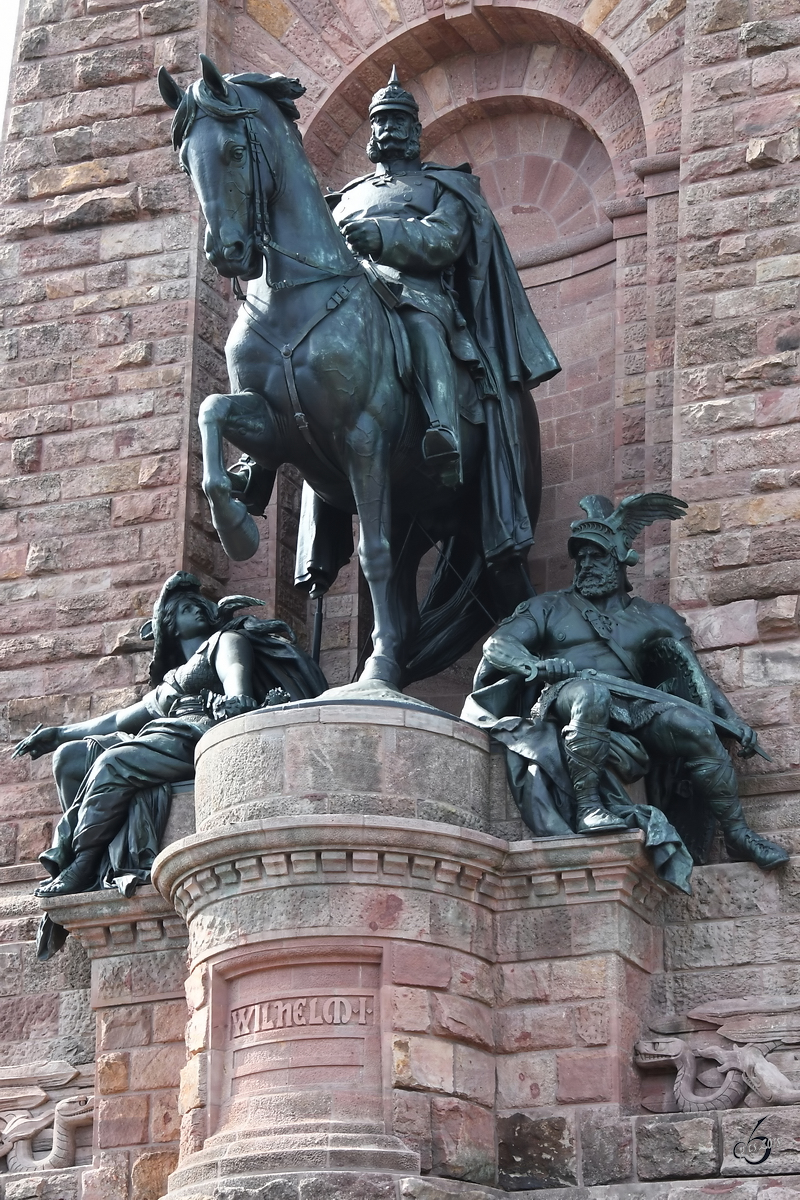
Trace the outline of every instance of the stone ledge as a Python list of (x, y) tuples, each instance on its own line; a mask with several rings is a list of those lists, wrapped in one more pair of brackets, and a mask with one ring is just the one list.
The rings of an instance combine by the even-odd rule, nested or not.
[(448, 892), (494, 910), (616, 900), (649, 919), (667, 888), (656, 879), (644, 852), (644, 835), (639, 831), (600, 838), (552, 838), (510, 843), (474, 831), (431, 822), (334, 816), (251, 822), (229, 832), (189, 837), (167, 848), (155, 860), (153, 882), (187, 920), (220, 898), (267, 889), (306, 885), (371, 884)]
[[(513, 1193), (520, 1200), (580, 1200), (664, 1200), (668, 1194), (675, 1200), (708, 1200), (721, 1195), (735, 1195), (738, 1200), (766, 1200), (776, 1194), (770, 1189), (785, 1187), (791, 1191), (782, 1194), (782, 1200), (788, 1200), (789, 1196), (800, 1196), (800, 1182), (795, 1175), (788, 1176), (774, 1175), (763, 1180), (744, 1177), (728, 1177), (724, 1180), (712, 1179), (694, 1181), (675, 1179), (652, 1182), (619, 1183), (586, 1187), (551, 1188), (534, 1191), (522, 1191)], [(445, 1200), (448, 1192), (430, 1192), (424, 1200)], [(495, 1192), (487, 1188), (485, 1197), (508, 1197), (508, 1193)], [(423, 1200), (422, 1192), (418, 1197), (411, 1191), (408, 1196), (418, 1200)]]
[(412, 705), (377, 703), (369, 705), (361, 703), (330, 703), (300, 702), (295, 705), (258, 710), (223, 722), (208, 731), (199, 742), (196, 753), (196, 763), (211, 748), (245, 733), (259, 733), (272, 729), (311, 724), (336, 724), (376, 726), (392, 726), (441, 734), (489, 750), (489, 734), (455, 717), (436, 710), (419, 708)]
[(150, 953), (155, 950), (181, 948), (187, 944), (188, 936), (184, 923), (152, 886), (144, 886), (132, 897), (127, 899), (114, 891), (91, 892), (39, 901), (41, 908), (79, 940), (92, 957), (103, 957), (110, 953)]
[(68, 1168), (59, 1168), (45, 1171), (11, 1172), (0, 1175), (0, 1200), (77, 1200), (81, 1197), (83, 1176), (90, 1169), (90, 1165), (79, 1165)]

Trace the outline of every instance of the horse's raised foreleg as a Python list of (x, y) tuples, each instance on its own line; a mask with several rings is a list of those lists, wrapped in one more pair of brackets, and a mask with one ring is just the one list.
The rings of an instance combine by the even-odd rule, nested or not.
[(224, 440), (228, 440), (241, 449), (236, 427), (245, 425), (251, 437), (268, 418), (268, 407), (264, 398), (254, 393), (210, 395), (201, 405), (198, 417), (203, 455), (203, 490), (208, 500), (213, 525), (228, 556), (235, 561), (249, 560), (255, 553), (259, 544), (259, 533), (255, 522), (243, 502), (234, 496), (232, 484), (225, 465), (223, 450)]
[(370, 591), (374, 614), (373, 651), (365, 665), (360, 679), (377, 679), (397, 688), (400, 678), (399, 655), (401, 632), (392, 589), (391, 517), (388, 443), (377, 424), (364, 414), (359, 425), (347, 438), (347, 453), (349, 476), (359, 518), (360, 532), (358, 548), (359, 560)]

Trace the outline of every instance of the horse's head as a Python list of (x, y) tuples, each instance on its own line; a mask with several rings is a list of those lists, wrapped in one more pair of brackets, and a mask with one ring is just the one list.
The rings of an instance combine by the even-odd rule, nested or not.
[(201, 54), (202, 76), (184, 92), (163, 66), (158, 73), (158, 86), (165, 103), (176, 111), (172, 126), (172, 142), (179, 155), (182, 168), (190, 175), (206, 220), (205, 253), (219, 274), (229, 278), (258, 279), (263, 269), (263, 243), (268, 234), (268, 204), (276, 189), (274, 138), (269, 122), (272, 115), (286, 127), (285, 116), (294, 121), (300, 116), (293, 101), (305, 91), (299, 81), (280, 75), (267, 76), (256, 74), (223, 76), (209, 58)]

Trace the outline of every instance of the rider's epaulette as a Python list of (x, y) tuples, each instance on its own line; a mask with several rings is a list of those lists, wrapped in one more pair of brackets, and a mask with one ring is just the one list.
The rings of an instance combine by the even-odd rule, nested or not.
[(372, 178), (375, 172), (371, 172), (348, 182), (340, 188), (338, 193), (333, 193), (331, 194), (340, 196), (363, 182)]
[(468, 174), (472, 174), (472, 168), (470, 162), (464, 162), (455, 166), (446, 165), (433, 162), (425, 162), (423, 165), (423, 170), (430, 169), (445, 171), (457, 171)]

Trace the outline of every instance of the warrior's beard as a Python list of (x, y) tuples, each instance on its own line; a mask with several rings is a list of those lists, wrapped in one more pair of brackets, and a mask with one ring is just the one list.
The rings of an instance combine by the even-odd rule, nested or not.
[(390, 140), (380, 143), (373, 133), (367, 145), (367, 156), (371, 162), (376, 163), (400, 159), (410, 161), (419, 157), (421, 146), (419, 133), (414, 131), (405, 139), (394, 137)]
[(606, 565), (592, 563), (577, 568), (575, 575), (575, 588), (581, 594), (587, 597), (603, 597), (611, 594), (616, 591), (619, 585), (618, 570), (616, 563), (612, 562)]

